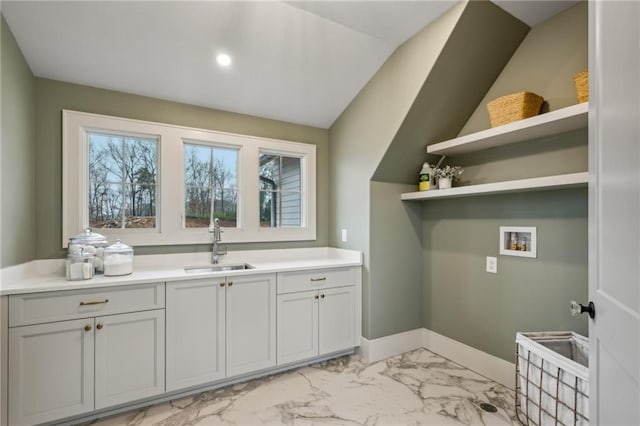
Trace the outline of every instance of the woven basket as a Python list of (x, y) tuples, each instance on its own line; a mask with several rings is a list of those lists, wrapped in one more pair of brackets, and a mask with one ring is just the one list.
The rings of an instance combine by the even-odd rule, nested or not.
[(588, 70), (586, 70), (578, 73), (573, 77), (576, 89), (577, 95), (577, 99), (579, 103), (586, 102), (588, 101)]
[(490, 122), (492, 127), (500, 126), (515, 121), (538, 115), (544, 100), (541, 96), (528, 92), (517, 93), (503, 96), (487, 103), (487, 108), (490, 118)]

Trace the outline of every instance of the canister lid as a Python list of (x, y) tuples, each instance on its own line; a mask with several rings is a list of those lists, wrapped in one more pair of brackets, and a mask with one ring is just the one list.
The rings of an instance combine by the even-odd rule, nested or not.
[(83, 233), (70, 238), (70, 243), (75, 244), (92, 245), (98, 247), (105, 247), (108, 243), (107, 239), (104, 235), (97, 233), (91, 231), (91, 228), (86, 228)]
[(109, 246), (104, 249), (105, 253), (114, 254), (112, 253), (126, 254), (133, 253), (133, 248), (123, 243), (118, 239), (115, 243), (110, 246)]

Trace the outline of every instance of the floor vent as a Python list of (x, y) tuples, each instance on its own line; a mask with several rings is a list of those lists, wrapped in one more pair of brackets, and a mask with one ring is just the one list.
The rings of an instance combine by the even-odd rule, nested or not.
[(480, 406), (481, 409), (487, 412), (493, 413), (497, 412), (497, 408), (493, 405), (489, 403), (481, 403)]

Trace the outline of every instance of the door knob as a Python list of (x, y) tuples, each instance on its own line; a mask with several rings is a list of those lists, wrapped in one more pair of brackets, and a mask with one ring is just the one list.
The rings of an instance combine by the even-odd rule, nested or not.
[(590, 301), (587, 306), (584, 306), (575, 301), (570, 301), (570, 311), (573, 316), (579, 315), (585, 312), (587, 312), (590, 318), (594, 320), (595, 314), (595, 307), (594, 303)]

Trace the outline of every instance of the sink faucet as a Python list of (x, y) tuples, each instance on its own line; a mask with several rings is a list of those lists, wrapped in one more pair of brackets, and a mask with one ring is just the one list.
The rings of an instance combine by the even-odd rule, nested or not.
[(213, 223), (213, 227), (209, 227), (209, 232), (213, 234), (213, 240), (211, 262), (213, 264), (219, 264), (219, 256), (224, 255), (227, 253), (226, 249), (220, 249), (218, 246), (218, 242), (222, 241), (221, 236), (222, 230), (220, 224), (219, 219), (215, 218)]

